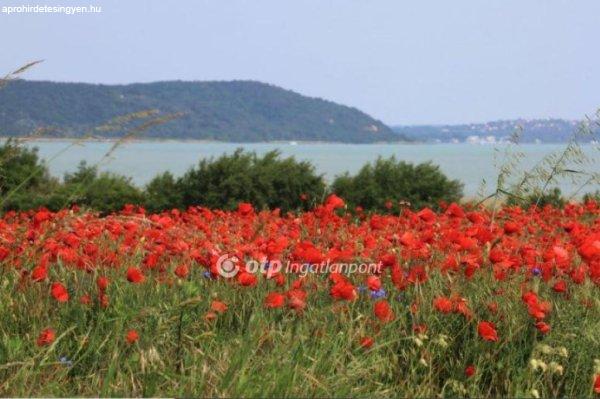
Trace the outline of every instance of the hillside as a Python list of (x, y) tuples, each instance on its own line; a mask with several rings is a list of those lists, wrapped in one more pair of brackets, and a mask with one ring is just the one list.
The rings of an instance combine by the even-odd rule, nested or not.
[[(556, 119), (536, 119), (530, 120), (516, 119), (514, 120), (504, 120), (478, 124), (444, 125), (398, 126), (393, 127), (394, 131), (411, 139), (429, 142), (450, 142), (491, 143), (505, 141), (517, 130), (521, 129), (520, 141), (527, 143), (541, 142), (552, 143), (567, 142), (579, 127), (579, 121)], [(581, 137), (581, 141), (586, 142), (598, 139), (599, 130), (597, 121), (591, 124), (594, 135)]]
[[(189, 82), (177, 81), (122, 85), (102, 85), (16, 80), (0, 90), (0, 136), (26, 136), (39, 127), (50, 128), (51, 135), (58, 137), (78, 137), (91, 128), (96, 127), (118, 116), (142, 110), (156, 109), (164, 113), (183, 112), (182, 117), (144, 132), (144, 137), (213, 140), (236, 142), (274, 141), (278, 140), (343, 142), (362, 143), (400, 141), (404, 139), (381, 122), (356, 109), (320, 99), (307, 97), (272, 85), (250, 81), (210, 82)], [(103, 136), (111, 134), (104, 131)]]

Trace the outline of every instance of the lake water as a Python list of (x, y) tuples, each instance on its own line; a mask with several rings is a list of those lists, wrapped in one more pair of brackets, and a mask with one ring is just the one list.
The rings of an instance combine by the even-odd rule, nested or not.
[[(98, 165), (100, 169), (130, 176), (136, 184), (143, 185), (159, 172), (170, 171), (176, 175), (180, 175), (203, 158), (216, 157), (225, 153), (231, 153), (240, 147), (261, 154), (277, 148), (285, 156), (293, 156), (300, 160), (307, 160), (314, 164), (318, 172), (324, 174), (328, 181), (346, 171), (353, 173), (366, 163), (375, 160), (379, 156), (387, 157), (393, 155), (398, 159), (413, 162), (433, 161), (450, 177), (460, 179), (465, 185), (465, 194), (470, 197), (477, 193), (484, 178), (488, 183), (488, 193), (492, 188), (498, 173), (494, 163), (494, 153), (498, 159), (502, 156), (501, 148), (490, 145), (456, 144), (379, 144), (359, 145), (349, 144), (267, 143), (245, 144), (206, 142), (162, 141), (136, 141), (120, 145), (110, 157)], [(51, 173), (58, 176), (75, 169), (80, 160), (86, 160), (90, 166), (99, 162), (114, 143), (93, 141), (70, 147), (73, 141), (63, 140), (56, 141), (36, 140), (27, 142), (28, 146), (38, 147), (41, 157), (47, 160)], [(517, 148), (526, 155), (521, 162), (520, 170), (530, 169), (545, 155), (563, 149), (566, 145), (552, 144), (522, 144)], [(600, 150), (588, 144), (583, 150), (593, 161), (584, 168), (600, 174)], [(560, 185), (564, 192), (571, 193), (577, 186), (564, 180)]]

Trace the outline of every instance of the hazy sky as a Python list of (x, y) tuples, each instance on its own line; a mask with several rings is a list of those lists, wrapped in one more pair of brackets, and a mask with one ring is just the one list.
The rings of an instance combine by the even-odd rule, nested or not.
[(26, 74), (27, 79), (105, 83), (146, 82), (160, 80), (216, 80), (251, 79), (272, 83), (308, 95), (320, 97), (357, 107), (389, 124), (444, 123), (474, 122), (519, 117), (533, 118), (544, 117), (580, 118), (595, 111), (600, 103), (600, 0), (441, 0), (437, 1), (365, 0), (264, 0), (146, 1), (0, 0), (0, 5), (93, 5), (103, 7), (100, 14), (0, 14), (0, 75), (34, 59), (45, 59), (44, 63)]

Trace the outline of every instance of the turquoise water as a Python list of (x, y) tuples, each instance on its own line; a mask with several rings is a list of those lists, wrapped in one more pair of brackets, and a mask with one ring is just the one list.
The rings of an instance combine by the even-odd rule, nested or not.
[[(267, 143), (249, 144), (164, 141), (137, 141), (121, 145), (105, 160), (99, 165), (99, 169), (120, 173), (131, 177), (136, 184), (142, 185), (148, 182), (157, 173), (168, 170), (177, 175), (182, 174), (201, 159), (232, 152), (241, 147), (261, 154), (278, 148), (284, 156), (294, 156), (298, 159), (311, 161), (318, 171), (329, 181), (337, 175), (346, 171), (354, 174), (364, 163), (375, 160), (379, 156), (389, 157), (394, 154), (398, 159), (414, 162), (431, 161), (439, 165), (448, 176), (461, 180), (465, 185), (465, 195), (474, 196), (480, 188), (483, 178), (489, 182), (486, 192), (490, 191), (498, 173), (494, 163), (494, 154), (498, 152), (497, 159), (502, 157), (501, 148), (490, 145), (455, 144), (383, 144), (379, 145), (329, 144), (307, 144)], [(114, 143), (93, 141), (68, 148), (73, 142), (67, 140), (55, 141), (28, 141), (27, 145), (38, 147), (40, 155), (47, 160), (51, 173), (61, 177), (65, 172), (73, 171), (80, 160), (86, 160), (90, 164), (98, 163), (110, 149)], [(520, 165), (520, 170), (530, 169), (546, 154), (563, 149), (565, 145), (555, 144), (524, 144), (519, 146), (519, 150), (525, 155)], [(593, 159), (591, 163), (585, 166), (585, 170), (600, 173), (600, 152), (597, 147), (586, 145), (583, 151)], [(574, 191), (577, 186), (567, 181), (562, 181), (560, 185), (564, 192), (569, 193)]]

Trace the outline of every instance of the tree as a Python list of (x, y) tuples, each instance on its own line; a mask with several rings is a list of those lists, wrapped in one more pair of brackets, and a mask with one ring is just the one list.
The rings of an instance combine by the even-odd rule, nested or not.
[(355, 176), (351, 176), (347, 173), (337, 177), (332, 185), (332, 191), (353, 206), (360, 206), (367, 210), (383, 212), (390, 211), (397, 211), (399, 201), (406, 201), (415, 209), (425, 207), (438, 208), (440, 201), (448, 202), (459, 201), (462, 195), (462, 184), (457, 180), (450, 180), (440, 171), (439, 167), (428, 162), (415, 165), (402, 161), (397, 161), (394, 156), (386, 160), (380, 157), (373, 164), (367, 163)]

